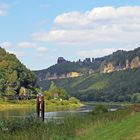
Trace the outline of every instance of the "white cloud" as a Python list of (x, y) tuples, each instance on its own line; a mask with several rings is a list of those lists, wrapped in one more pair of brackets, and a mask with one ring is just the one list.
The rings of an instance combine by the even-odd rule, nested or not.
[[(121, 48), (107, 48), (103, 49), (99, 49), (89, 50), (84, 50), (77, 52), (77, 56), (78, 55), (82, 57), (96, 57), (94, 58), (98, 57), (101, 57), (112, 54), (114, 52), (118, 50), (125, 50), (123, 49)], [(130, 48), (125, 48), (125, 49), (126, 50), (130, 50)]]
[(4, 16), (7, 15), (9, 7), (9, 5), (4, 3), (0, 3), (0, 16)]
[(48, 48), (44, 47), (41, 47), (37, 48), (37, 51), (41, 53), (44, 53), (48, 51)]
[(77, 55), (84, 57), (100, 57), (111, 54), (113, 52), (117, 50), (114, 48), (109, 48), (107, 49), (100, 49), (88, 50), (84, 50), (77, 52)]
[(140, 29), (140, 6), (123, 6), (125, 7), (120, 7), (116, 8), (112, 7), (98, 7), (84, 13), (79, 12), (77, 11), (73, 12), (65, 13), (62, 14), (57, 16), (54, 21), (55, 25), (49, 32), (43, 31), (45, 32), (37, 32), (32, 35), (35, 39), (39, 41), (54, 42), (62, 44), (74, 44), (74, 45), (78, 44), (82, 45), (82, 44), (113, 43), (130, 44), (134, 44), (139, 43)]
[(20, 44), (19, 42), (17, 46), (20, 48), (36, 48), (38, 46), (34, 43), (30, 42), (20, 42)]
[(11, 48), (12, 46), (13, 45), (9, 42), (2, 42), (1, 44), (0, 42), (0, 46), (3, 48), (8, 49), (6, 48)]
[(65, 13), (60, 15), (56, 17), (54, 22), (58, 25), (63, 26), (63, 25), (69, 27), (75, 26), (82, 27), (86, 27), (87, 29), (87, 25), (95, 27), (95, 25), (105, 25), (110, 23), (111, 24), (121, 23), (127, 20), (133, 22), (131, 18), (140, 20), (140, 13), (138, 12), (140, 9), (140, 7), (138, 6), (123, 6), (125, 7), (120, 7), (116, 8), (112, 7), (98, 7), (84, 13), (76, 12)]

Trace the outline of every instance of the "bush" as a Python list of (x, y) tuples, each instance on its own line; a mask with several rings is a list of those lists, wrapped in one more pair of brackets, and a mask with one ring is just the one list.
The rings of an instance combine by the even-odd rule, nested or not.
[(108, 108), (106, 106), (102, 105), (97, 105), (93, 110), (91, 113), (95, 115), (95, 114), (99, 115), (97, 114), (102, 114), (108, 112)]
[(64, 105), (69, 105), (69, 104), (68, 100), (62, 100), (61, 104)]
[(69, 99), (70, 103), (77, 104), (80, 102), (77, 98), (73, 97), (72, 97), (70, 98)]
[(140, 105), (138, 104), (133, 104), (135, 105), (131, 105), (130, 108), (132, 110), (136, 112), (140, 112)]

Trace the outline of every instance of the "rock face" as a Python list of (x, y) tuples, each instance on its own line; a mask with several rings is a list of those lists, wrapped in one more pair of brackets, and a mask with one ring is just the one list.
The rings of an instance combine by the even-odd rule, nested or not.
[(115, 68), (112, 63), (108, 63), (104, 68), (103, 73), (109, 73), (114, 71), (115, 69)]
[(72, 72), (64, 74), (60, 75), (57, 75), (56, 73), (53, 75), (51, 75), (45, 78), (44, 80), (48, 80), (46, 79), (50, 80), (57, 79), (69, 78), (73, 78), (81, 76), (81, 73), (75, 72)]
[(59, 57), (57, 61), (57, 64), (59, 64), (67, 62), (63, 57)]
[(135, 57), (134, 60), (133, 58), (130, 64), (131, 69), (136, 68), (138, 68), (140, 66), (140, 62), (139, 57)]
[(130, 68), (130, 64), (128, 60), (126, 60), (126, 69)]
[(119, 50), (107, 56), (102, 57), (98, 58), (85, 58), (83, 61), (79, 59), (80, 60), (72, 62), (68, 61), (62, 57), (59, 57), (56, 64), (52, 66), (47, 69), (38, 71), (35, 72), (37, 76), (40, 81), (43, 80), (60, 79), (64, 78), (77, 77), (82, 75), (91, 74), (95, 72), (108, 73), (112, 72), (117, 71), (123, 70), (136, 68), (140, 67), (140, 47), (130, 51)]
[(81, 76), (81, 73), (75, 72), (71, 72), (67, 74), (67, 77), (72, 78)]
[(90, 58), (86, 58), (83, 62), (83, 63), (88, 64), (92, 63)]
[(115, 71), (124, 70), (128, 69), (132, 69), (140, 67), (140, 60), (138, 56), (135, 57), (129, 62), (127, 58), (126, 63), (124, 67), (114, 66), (113, 63), (109, 63), (105, 65), (102, 72), (105, 73), (109, 73)]

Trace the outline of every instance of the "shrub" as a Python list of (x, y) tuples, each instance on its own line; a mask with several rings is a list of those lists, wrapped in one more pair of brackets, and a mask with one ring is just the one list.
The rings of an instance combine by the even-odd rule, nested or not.
[(77, 98), (73, 97), (72, 97), (70, 98), (69, 99), (70, 103), (77, 104), (80, 102)]
[(69, 105), (69, 102), (66, 100), (62, 100), (61, 104), (64, 105)]
[(102, 114), (108, 112), (108, 108), (106, 106), (102, 105), (97, 105), (93, 110), (91, 113), (95, 115), (96, 114)]

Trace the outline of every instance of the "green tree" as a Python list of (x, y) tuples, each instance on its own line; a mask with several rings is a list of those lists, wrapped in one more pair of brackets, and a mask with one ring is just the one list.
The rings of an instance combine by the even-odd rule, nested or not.
[(15, 95), (16, 93), (15, 89), (13, 87), (9, 87), (9, 85), (6, 89), (5, 94), (9, 96), (10, 95)]
[(140, 93), (134, 93), (132, 96), (132, 102), (136, 103), (140, 103)]
[(66, 90), (62, 89), (64, 88), (57, 87), (55, 83), (52, 81), (50, 86), (49, 90), (44, 92), (44, 96), (45, 95), (47, 99), (50, 99), (55, 97), (63, 99), (68, 99), (68, 92), (67, 94)]
[(68, 99), (69, 98), (68, 94), (66, 90), (62, 88), (59, 88), (59, 97), (62, 99)]
[(15, 55), (7, 53), (4, 49), (0, 48), (0, 95), (18, 95), (20, 91), (20, 88), (23, 87), (27, 88), (30, 91), (32, 91), (32, 93), (37, 93), (35, 92), (34, 92), (36, 87), (37, 87), (35, 75), (28, 69), (17, 59)]
[(48, 91), (44, 91), (44, 95), (47, 100), (51, 99), (52, 98), (51, 94), (52, 93)]

